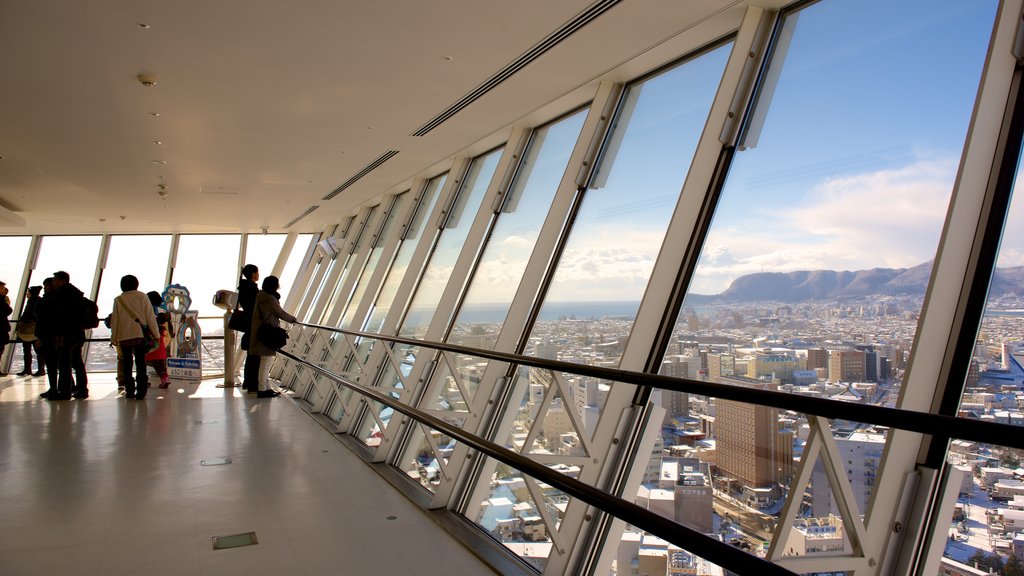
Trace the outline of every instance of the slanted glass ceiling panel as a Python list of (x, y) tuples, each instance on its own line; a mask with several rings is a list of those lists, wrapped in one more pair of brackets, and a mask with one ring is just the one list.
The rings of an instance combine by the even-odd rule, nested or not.
[(567, 361), (617, 366), (669, 221), (683, 185), (730, 50), (731, 43), (713, 49), (671, 69), (627, 87), (593, 180), (588, 189), (531, 335), (526, 354), (555, 357)]
[[(162, 294), (165, 288), (168, 259), (171, 242), (171, 235), (116, 235), (110, 237), (106, 265), (103, 271), (96, 301), (99, 311), (99, 317), (103, 318), (112, 312), (114, 299), (121, 294), (120, 281), (123, 276), (130, 274), (136, 276), (139, 281), (139, 290), (143, 292), (156, 291)], [(106, 342), (95, 342), (90, 344), (88, 363), (88, 370), (116, 370), (116, 355)], [(102, 322), (92, 333), (92, 338), (109, 338), (110, 330)]]
[(42, 237), (35, 269), (32, 271), (30, 285), (41, 285), (44, 279), (52, 276), (54, 272), (61, 270), (68, 272), (71, 283), (90, 297), (102, 236), (92, 235), (90, 236), (46, 236)]
[(451, 277), (452, 272), (502, 153), (502, 149), (498, 148), (473, 160), (446, 220), (444, 228), (427, 265), (405, 318), (399, 334), (406, 337), (422, 337), (429, 326), (442, 294)]
[(680, 315), (669, 354), (700, 358), (701, 366), (691, 371), (716, 382), (764, 386), (844, 400), (892, 406), (905, 369), (970, 119), (998, 2), (965, 0), (887, 2), (834, 0), (818, 2), (784, 17), (778, 47), (767, 70), (769, 79), (755, 107), (750, 132), (732, 163)]

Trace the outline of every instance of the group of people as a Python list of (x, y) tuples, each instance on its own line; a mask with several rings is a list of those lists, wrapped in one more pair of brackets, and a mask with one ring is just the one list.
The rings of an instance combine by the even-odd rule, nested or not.
[[(39, 396), (50, 401), (89, 398), (88, 380), (82, 352), (86, 341), (86, 330), (95, 327), (95, 305), (71, 282), (67, 272), (59, 271), (43, 281), (42, 286), (32, 286), (27, 290), (25, 304), (17, 324), (16, 337), (23, 347), (24, 367), (18, 376), (48, 376), (49, 389)], [(127, 399), (144, 399), (148, 390), (147, 364), (155, 369), (161, 380), (160, 388), (167, 388), (170, 381), (167, 370), (167, 337), (173, 336), (160, 293), (139, 291), (139, 280), (133, 275), (124, 275), (120, 281), (121, 294), (114, 299), (112, 314), (104, 321), (111, 330), (110, 344), (118, 350), (118, 383)], [(264, 326), (280, 328), (280, 320), (295, 322), (296, 318), (281, 308), (278, 277), (267, 276), (258, 288), (259, 269), (248, 263), (241, 271), (238, 288), (238, 304), (233, 314), (242, 315), (237, 325), (242, 327), (241, 350), (246, 353), (243, 376), (243, 388), (259, 398), (274, 398), (280, 394), (268, 386), (269, 372), (277, 349), (261, 335), (268, 331)], [(9, 317), (13, 311), (6, 284), (0, 281), (0, 356), (10, 340), (11, 327)], [(31, 372), (33, 352), (39, 369)]]
[[(70, 282), (69, 273), (59, 270), (43, 281), (42, 286), (31, 286), (26, 293), (26, 302), (18, 322), (15, 339), (23, 346), (24, 367), (19, 376), (48, 376), (49, 390), (43, 393), (44, 398), (51, 400), (84, 399), (89, 397), (88, 380), (82, 352), (86, 339), (85, 332), (89, 325), (89, 313), (95, 314), (84, 294)], [(0, 316), (0, 355), (10, 340), (10, 316), (12, 309), (7, 286), (0, 281)], [(33, 352), (35, 353), (38, 370), (33, 374), (31, 370)]]
[(260, 336), (264, 326), (280, 328), (280, 319), (293, 324), (297, 320), (280, 306), (279, 281), (276, 276), (267, 276), (262, 283), (262, 289), (258, 289), (259, 272), (258, 267), (252, 264), (246, 264), (241, 271), (238, 288), (238, 305), (234, 313), (243, 317), (237, 325), (243, 327), (240, 350), (247, 352), (243, 370), (243, 388), (250, 393), (255, 393), (258, 398), (272, 398), (281, 394), (268, 386), (269, 372), (277, 350), (266, 343)]

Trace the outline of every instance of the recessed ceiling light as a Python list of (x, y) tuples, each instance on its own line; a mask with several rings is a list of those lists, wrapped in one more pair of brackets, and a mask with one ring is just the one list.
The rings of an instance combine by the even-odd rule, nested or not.
[(153, 160), (152, 163), (155, 164), (160, 165), (168, 163), (164, 160)]
[(448, 61), (452, 61), (453, 59), (453, 57), (451, 56), (445, 56), (444, 55), (443, 60)]
[(136, 26), (142, 29), (149, 29), (151, 26), (145, 23), (139, 22), (138, 23), (137, 21)]
[(153, 143), (158, 145), (162, 145), (164, 143), (160, 140), (153, 140)]
[(160, 116), (160, 113), (158, 112), (150, 112), (149, 115), (156, 117)]

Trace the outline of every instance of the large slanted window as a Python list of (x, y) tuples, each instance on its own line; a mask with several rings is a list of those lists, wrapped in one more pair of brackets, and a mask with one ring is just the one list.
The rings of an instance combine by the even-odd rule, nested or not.
[[(703, 130), (731, 48), (730, 42), (697, 54), (678, 65), (628, 85), (623, 95), (593, 178), (583, 193), (582, 203), (526, 347), (525, 354), (592, 365), (617, 366), (646, 286)], [(535, 456), (565, 474), (576, 476), (598, 455), (591, 443), (609, 391), (607, 381), (524, 367), (513, 372), (520, 392), (507, 409), (514, 413), (510, 429), (501, 430), (496, 440), (512, 450)], [(466, 515), (535, 566), (543, 566), (546, 556), (542, 547), (526, 545), (522, 530), (515, 530), (516, 519), (530, 525), (531, 540), (550, 542), (571, 499), (557, 490), (546, 488), (508, 466), (487, 462)]]
[[(485, 246), (451, 330), (445, 341), (472, 347), (493, 349), (551, 204), (554, 198), (585, 119), (585, 111), (579, 111), (535, 131), (531, 137), (513, 183), (496, 216), (497, 220)], [(439, 362), (427, 394), (433, 394), (436, 399), (430, 408), (458, 413), (449, 416), (459, 418), (466, 416), (488, 362), (473, 356), (453, 354)], [(446, 461), (448, 452), (434, 453), (424, 428), (416, 427), (401, 464), (410, 477), (419, 477), (423, 486), (431, 491), (436, 476), (426, 470), (437, 468), (437, 460)], [(374, 421), (364, 421), (363, 440), (369, 442), (377, 431)], [(390, 408), (379, 410), (382, 422), (390, 419)]]
[[(992, 28), (996, 2), (822, 0), (782, 15), (760, 89), (724, 183), (661, 368), (662, 374), (739, 386), (777, 390), (858, 403), (894, 405), (912, 344), (964, 144)], [(639, 456), (633, 467), (649, 470), (637, 497), (653, 501), (665, 495), (663, 476), (695, 471), (696, 482), (715, 487), (714, 509), (681, 521), (693, 527), (711, 520), (725, 539), (742, 543), (756, 537), (770, 546), (746, 546), (749, 552), (776, 560), (807, 553), (791, 545), (796, 531), (843, 530), (852, 537), (873, 496), (888, 429), (850, 421), (832, 422), (805, 414), (718, 398), (660, 390), (652, 397), (667, 411), (661, 445), (680, 446), (670, 458), (661, 450)], [(835, 556), (851, 555), (849, 543), (836, 543)], [(704, 440), (715, 439), (714, 470), (707, 468), (712, 457)], [(831, 436), (839, 453), (830, 453), (822, 439)], [(800, 469), (811, 471), (803, 485), (796, 485)], [(627, 539), (648, 537), (627, 531)]]
[(488, 186), (503, 151), (499, 148), (474, 159), (446, 219), (441, 235), (427, 265), (408, 310), (399, 334), (408, 337), (421, 337), (427, 329), (437, 308), (441, 295), (447, 284)]
[[(758, 100), (729, 171), (678, 321), (670, 356), (690, 358), (690, 373), (723, 383), (766, 386), (858, 402), (893, 405), (905, 369), (959, 163), (992, 28), (996, 1), (821, 1), (784, 16)], [(699, 368), (691, 359), (708, 358)]]

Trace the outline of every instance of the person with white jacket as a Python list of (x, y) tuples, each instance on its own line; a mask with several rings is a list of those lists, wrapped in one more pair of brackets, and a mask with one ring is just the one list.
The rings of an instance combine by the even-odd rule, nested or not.
[[(138, 290), (139, 281), (133, 274), (121, 277), (120, 286), (123, 294), (115, 298), (110, 326), (111, 330), (111, 341), (121, 347), (122, 355), (120, 360), (125, 392), (125, 398), (142, 400), (146, 395), (148, 388), (148, 378), (145, 358), (148, 348), (142, 327), (147, 326), (150, 336), (159, 337), (159, 327), (149, 299), (146, 294)], [(132, 372), (133, 364), (135, 369), (135, 378)]]

